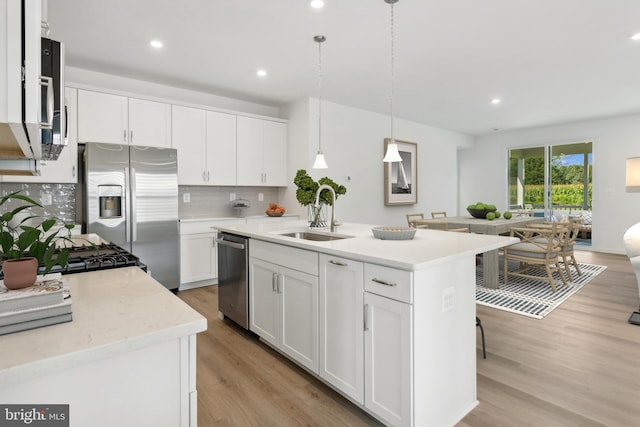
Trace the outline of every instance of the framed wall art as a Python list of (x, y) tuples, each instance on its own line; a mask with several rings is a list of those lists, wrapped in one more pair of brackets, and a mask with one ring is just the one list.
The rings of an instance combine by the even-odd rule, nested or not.
[[(417, 204), (417, 143), (395, 140), (402, 162), (390, 162), (384, 163), (384, 198), (386, 207), (387, 206)], [(384, 154), (386, 152), (390, 139), (385, 137), (384, 144)]]

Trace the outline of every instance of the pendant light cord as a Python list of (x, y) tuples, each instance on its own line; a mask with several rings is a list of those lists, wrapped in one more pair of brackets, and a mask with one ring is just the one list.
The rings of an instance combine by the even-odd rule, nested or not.
[(324, 36), (319, 36), (323, 38), (317, 40), (318, 42), (318, 94), (318, 123), (319, 129), (318, 131), (319, 139), (318, 143), (319, 151), (322, 152), (322, 147), (321, 143), (322, 139), (321, 137), (322, 131), (322, 81), (323, 77), (322, 70), (322, 48), (321, 50), (322, 43), (325, 39)]
[(390, 71), (391, 77), (390, 100), (390, 110), (391, 124), (390, 128), (391, 132), (391, 143), (395, 143), (394, 136), (394, 106), (393, 102), (394, 96), (394, 82), (395, 78), (394, 65), (395, 60), (394, 53), (394, 3), (390, 3), (391, 10), (390, 19), (390, 26), (391, 30), (390, 34), (391, 56), (391, 64)]

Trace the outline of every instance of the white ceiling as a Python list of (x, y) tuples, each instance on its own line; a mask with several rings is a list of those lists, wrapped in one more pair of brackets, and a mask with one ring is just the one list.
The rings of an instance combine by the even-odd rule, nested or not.
[[(640, 0), (400, 0), (395, 6), (395, 117), (476, 135), (514, 129), (640, 112), (640, 41), (632, 41), (629, 36), (640, 31)], [(332, 102), (382, 113), (389, 113), (390, 75), (390, 6), (382, 0), (326, 0), (324, 10), (311, 10), (308, 0), (66, 0), (49, 2), (48, 13), (52, 37), (66, 43), (67, 65), (278, 106), (306, 96), (318, 97), (318, 48), (312, 37), (321, 33), (328, 39), (323, 45), (323, 98)], [(158, 52), (147, 44), (153, 37), (163, 40), (165, 47)], [(262, 80), (255, 73), (260, 66), (269, 72)], [(489, 104), (494, 96), (502, 99), (501, 105)]]

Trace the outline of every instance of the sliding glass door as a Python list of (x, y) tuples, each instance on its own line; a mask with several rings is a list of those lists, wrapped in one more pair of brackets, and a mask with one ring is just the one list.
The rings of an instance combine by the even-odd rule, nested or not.
[(572, 216), (590, 216), (592, 205), (592, 142), (581, 142), (569, 144), (552, 145), (512, 149), (509, 152), (509, 210), (532, 210), (536, 216), (543, 216), (549, 220), (562, 220)]

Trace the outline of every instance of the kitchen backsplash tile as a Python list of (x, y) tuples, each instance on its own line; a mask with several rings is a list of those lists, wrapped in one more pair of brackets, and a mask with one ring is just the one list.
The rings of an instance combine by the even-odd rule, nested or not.
[[(196, 186), (179, 186), (179, 214), (181, 218), (198, 217), (232, 217), (262, 215), (268, 207), (270, 202), (278, 202), (278, 188), (270, 187), (218, 187)], [(235, 194), (237, 199), (247, 199), (250, 207), (241, 209), (233, 208), (230, 199), (231, 192)], [(185, 193), (189, 194), (189, 203), (184, 202), (184, 197)], [(258, 201), (259, 193), (263, 193), (263, 201)]]
[[(196, 217), (230, 217), (262, 215), (268, 207), (270, 202), (278, 202), (278, 188), (270, 187), (217, 187), (195, 186), (179, 186), (179, 214), (181, 218)], [(43, 204), (43, 209), (36, 208), (32, 214), (59, 217), (63, 222), (74, 223), (76, 215), (75, 184), (44, 184), (22, 183), (1, 183), (0, 192), (2, 196), (17, 191)], [(248, 200), (250, 207), (242, 209), (233, 208), (230, 201), (230, 193), (234, 193), (236, 197)], [(189, 193), (190, 203), (184, 203), (184, 193)], [(15, 202), (8, 202), (5, 208), (10, 209), (15, 206)], [(259, 193), (263, 193), (263, 201), (258, 201)], [(50, 195), (51, 203), (47, 202)]]
[[(33, 208), (32, 214), (41, 216), (54, 217), (58, 218), (66, 223), (73, 223), (75, 220), (75, 184), (44, 184), (22, 183), (2, 183), (0, 186), (0, 194), (4, 196), (13, 192), (19, 191), (24, 195), (29, 197), (42, 204), (44, 208)], [(8, 201), (6, 205), (7, 211), (20, 204), (15, 201)]]

